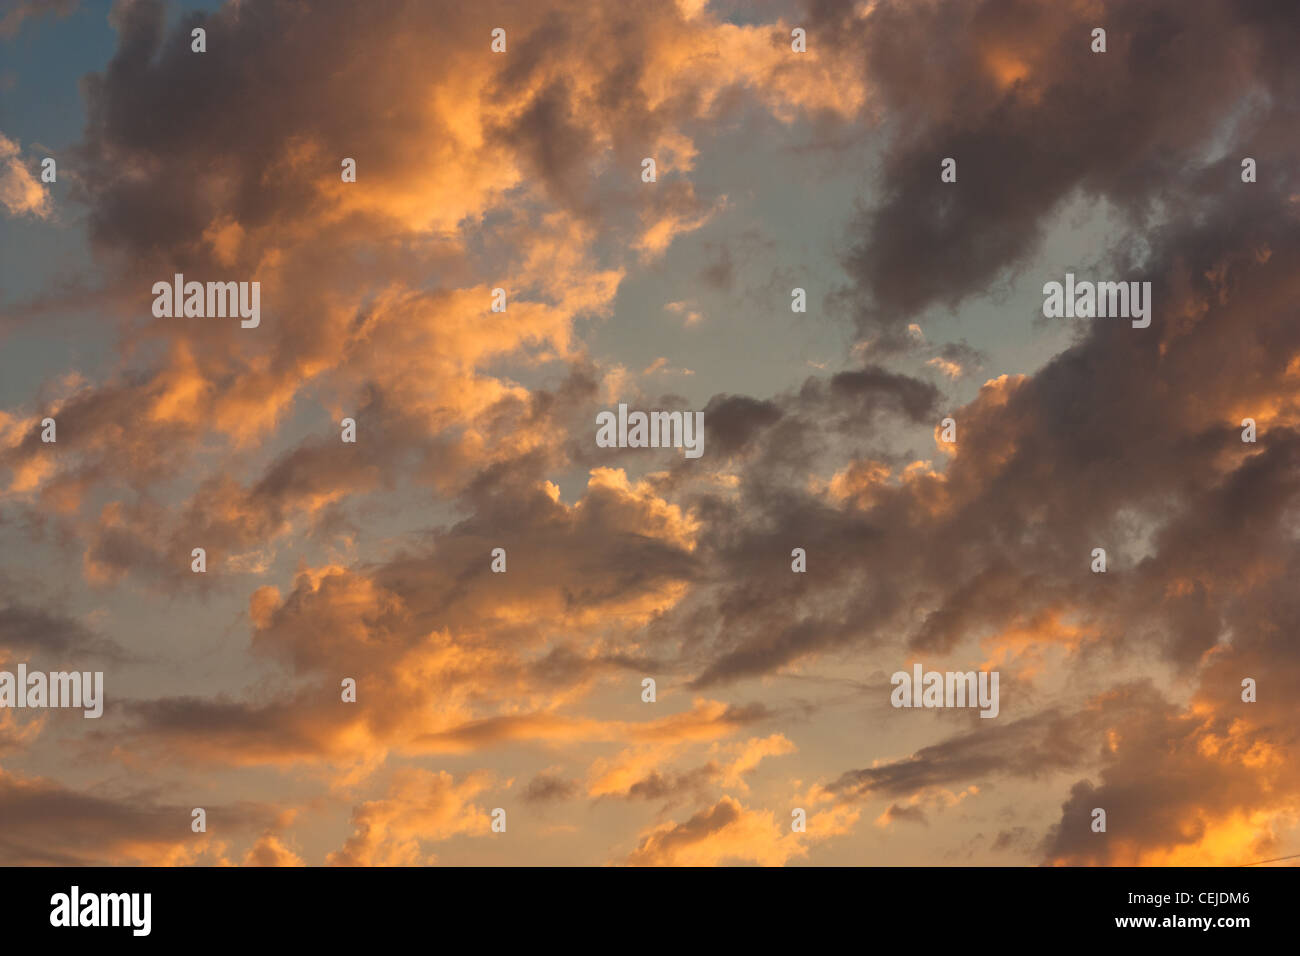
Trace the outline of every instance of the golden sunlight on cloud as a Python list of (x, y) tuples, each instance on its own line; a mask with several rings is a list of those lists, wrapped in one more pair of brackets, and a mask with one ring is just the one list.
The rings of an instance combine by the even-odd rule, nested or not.
[(49, 195), (44, 185), (28, 168), (21, 155), (20, 145), (0, 132), (0, 202), (11, 216), (32, 216), (39, 219), (50, 217), (53, 207)]
[(436, 857), (427, 846), (457, 834), (486, 835), (491, 832), (490, 811), (473, 803), (474, 798), (492, 785), (492, 776), (484, 772), (471, 773), (458, 782), (447, 772), (432, 773), (411, 768), (395, 771), (386, 796), (357, 805), (352, 814), (353, 833), (339, 850), (331, 854), (327, 861), (330, 865), (351, 866), (403, 866), (428, 865), (436, 862)]
[(641, 834), (638, 845), (625, 862), (635, 865), (713, 866), (742, 863), (764, 866), (780, 866), (809, 852), (798, 834), (789, 832), (788, 824), (783, 827), (772, 811), (747, 808), (733, 798), (724, 796), (713, 807), (701, 811), (683, 823), (666, 822)]

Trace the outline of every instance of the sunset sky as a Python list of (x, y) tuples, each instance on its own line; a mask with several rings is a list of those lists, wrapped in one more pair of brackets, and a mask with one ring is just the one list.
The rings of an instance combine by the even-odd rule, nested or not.
[[(295, 865), (1236, 865), (1300, 853), (1300, 11), (1294, 0), (595, 0), (450, 3), (442, 0), (16, 0), (0, 6), (0, 670), (103, 671), (105, 711), (0, 708), (0, 864)], [(704, 450), (598, 447), (596, 415), (618, 407), (703, 411)], [(1000, 712), (892, 707), (891, 674), (924, 670), (999, 673)], [(1045, 318), (1044, 284), (1078, 279), (1151, 283), (1150, 327), (1121, 318)], [(225, 317), (156, 317), (154, 283), (186, 280), (260, 282), (260, 325)]]

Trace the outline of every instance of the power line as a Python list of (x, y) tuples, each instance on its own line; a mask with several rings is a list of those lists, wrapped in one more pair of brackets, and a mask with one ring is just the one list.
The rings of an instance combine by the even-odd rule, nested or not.
[(1300, 853), (1292, 855), (1240, 865), (1238, 866), (1245, 867), (1254, 866), (1269, 863), (1271, 863), (1300, 858)]

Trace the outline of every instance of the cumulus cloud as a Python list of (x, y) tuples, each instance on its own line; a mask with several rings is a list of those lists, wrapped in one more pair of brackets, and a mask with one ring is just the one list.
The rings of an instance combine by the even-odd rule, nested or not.
[(52, 204), (46, 187), (23, 159), (19, 144), (0, 132), (0, 201), (11, 216), (30, 216), (40, 219), (48, 218), (52, 211)]

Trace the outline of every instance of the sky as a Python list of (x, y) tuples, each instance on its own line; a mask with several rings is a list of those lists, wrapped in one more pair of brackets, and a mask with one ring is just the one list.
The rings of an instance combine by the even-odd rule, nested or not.
[[(1300, 854), (1300, 307), (1300, 8), (1288, 0), (886, 0), (573, 2), (14, 0), (0, 12), (0, 671), (103, 673), (103, 716), (58, 707), (0, 707), (0, 865), (1231, 865)], [(598, 416), (621, 406), (702, 416), (702, 451), (599, 442)], [(1051, 315), (1046, 288), (1068, 278), (1145, 288), (1150, 320)], [(900, 676), (926, 672), (998, 675), (997, 708), (898, 706)], [(155, 284), (257, 282), (258, 320), (160, 309)]]

